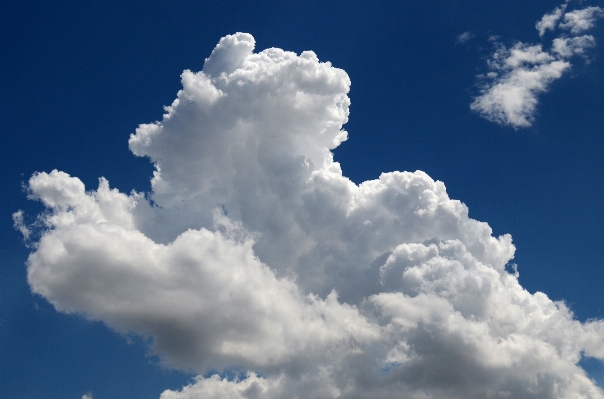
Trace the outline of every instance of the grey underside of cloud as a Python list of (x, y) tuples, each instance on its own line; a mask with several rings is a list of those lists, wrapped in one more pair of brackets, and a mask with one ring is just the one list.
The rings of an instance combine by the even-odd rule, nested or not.
[(595, 46), (595, 41), (592, 35), (581, 35), (586, 31), (593, 28), (597, 19), (604, 17), (604, 10), (599, 7), (592, 7), (566, 12), (568, 2), (544, 15), (535, 26), (542, 38), (546, 32), (560, 30), (560, 35), (554, 39), (550, 50), (544, 50), (542, 45), (529, 44), (518, 42), (509, 47), (499, 44), (488, 62), (489, 72), (480, 76), (481, 94), (475, 98), (469, 107), (487, 120), (512, 127), (516, 129), (530, 127), (534, 122), (537, 109), (539, 95), (548, 91), (551, 84), (571, 68), (571, 59), (575, 56), (584, 54), (586, 50)]
[[(46, 226), (26, 266), (31, 290), (49, 300), (58, 310), (102, 321), (117, 331), (135, 333), (152, 339), (152, 348), (168, 366), (198, 371), (197, 381), (181, 390), (163, 392), (161, 399), (219, 398), (604, 398), (604, 394), (577, 364), (583, 355), (604, 359), (604, 322), (597, 320), (579, 323), (562, 302), (554, 302), (542, 293), (529, 294), (518, 282), (518, 275), (507, 267), (515, 252), (509, 234), (494, 238), (489, 225), (469, 218), (467, 206), (448, 197), (444, 184), (419, 171), (383, 173), (379, 178), (356, 185), (343, 174), (331, 151), (346, 139), (350, 80), (345, 72), (319, 60), (313, 52), (293, 53), (273, 48), (254, 54), (254, 39), (250, 34), (239, 33), (222, 38), (200, 72), (184, 71), (181, 89), (160, 122), (140, 125), (128, 142), (134, 155), (148, 157), (156, 168), (150, 194), (122, 194), (102, 178), (97, 189), (87, 192), (81, 180), (58, 171), (34, 174), (29, 182), (30, 198), (40, 200), (48, 209), (38, 219)], [(247, 378), (231, 380), (202, 374), (231, 367), (249, 369)], [(14, 216), (16, 227), (27, 231), (20, 212)]]

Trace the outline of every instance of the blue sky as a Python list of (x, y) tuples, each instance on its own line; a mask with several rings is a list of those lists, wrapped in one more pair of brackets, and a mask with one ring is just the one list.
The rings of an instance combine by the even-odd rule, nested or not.
[[(357, 184), (380, 177), (381, 172), (421, 170), (445, 185), (449, 197), (467, 204), (470, 218), (490, 224), (494, 237), (511, 233), (516, 250), (512, 263), (518, 264), (519, 282), (529, 293), (543, 292), (554, 301), (564, 300), (579, 321), (604, 318), (603, 272), (601, 256), (603, 175), (604, 81), (604, 20), (582, 34), (592, 35), (595, 46), (585, 46), (583, 53), (555, 59), (572, 64), (539, 95), (530, 126), (512, 126), (488, 120), (469, 106), (483, 92), (486, 80), (476, 77), (493, 71), (493, 55), (500, 49), (541, 44), (549, 53), (553, 38), (579, 37), (559, 27), (540, 36), (534, 24), (561, 4), (555, 1), (423, 2), (95, 2), (32, 2), (0, 5), (2, 122), (0, 140), (3, 172), (0, 235), (0, 398), (81, 398), (84, 394), (97, 398), (157, 398), (166, 389), (179, 390), (196, 375), (241, 364), (220, 360), (215, 366), (181, 361), (168, 350), (150, 350), (155, 333), (141, 337), (141, 330), (84, 306), (72, 309), (81, 315), (58, 312), (45, 296), (31, 293), (24, 265), (31, 250), (13, 227), (12, 214), (21, 208), (28, 224), (44, 209), (39, 201), (28, 201), (24, 186), (35, 172), (63, 171), (81, 180), (89, 191), (95, 189), (101, 176), (122, 193), (151, 192), (152, 162), (129, 152), (128, 140), (140, 124), (162, 120), (163, 106), (171, 105), (180, 87), (182, 70), (200, 71), (221, 37), (243, 31), (254, 35), (255, 53), (273, 47), (300, 54), (308, 49), (350, 77), (350, 119), (344, 126), (349, 138), (332, 152), (344, 175)], [(588, 358), (580, 362), (603, 387), (604, 371), (601, 361)], [(260, 260), (274, 269), (280, 254), (269, 254), (262, 248), (256, 250)], [(301, 290), (326, 298), (329, 288), (300, 284)], [(604, 3), (571, 1), (566, 12)], [(160, 162), (169, 155), (142, 148), (140, 153)], [(272, 369), (258, 366), (252, 370), (269, 377)], [(244, 227), (254, 231), (256, 226), (242, 218)], [(429, 382), (423, 389), (438, 397)], [(148, 236), (163, 236), (149, 227)], [(90, 311), (95, 322), (80, 316)], [(170, 201), (157, 193), (156, 202)], [(134, 331), (124, 335), (114, 331), (121, 329)], [(261, 363), (249, 359), (248, 368)], [(304, 282), (304, 270), (295, 271)], [(500, 78), (506, 69), (497, 69)]]

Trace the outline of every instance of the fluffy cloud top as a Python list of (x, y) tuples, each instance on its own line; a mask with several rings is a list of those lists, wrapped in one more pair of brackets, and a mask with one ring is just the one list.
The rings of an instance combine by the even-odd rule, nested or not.
[[(588, 35), (569, 37), (564, 34), (553, 40), (550, 51), (544, 51), (541, 45), (532, 45), (518, 42), (510, 48), (499, 44), (488, 63), (490, 72), (481, 78), (488, 80), (482, 87), (481, 94), (471, 103), (470, 108), (488, 120), (515, 128), (526, 128), (532, 125), (538, 102), (538, 95), (547, 91), (552, 82), (558, 79), (571, 68), (570, 58), (576, 55), (583, 55), (586, 49), (596, 46), (594, 38)], [(592, 28), (596, 20), (604, 16), (604, 10), (598, 7), (590, 7), (565, 13), (567, 2), (550, 13), (546, 14), (535, 25), (541, 37), (549, 30), (554, 30), (558, 27), (576, 35)]]
[[(583, 355), (604, 359), (604, 321), (578, 322), (564, 303), (551, 301), (544, 293), (531, 294), (520, 286), (515, 268), (508, 267), (515, 250), (509, 235), (493, 237), (489, 225), (469, 218), (465, 204), (449, 198), (444, 185), (420, 171), (384, 173), (377, 179), (357, 185), (346, 178), (330, 152), (348, 137), (342, 127), (348, 117), (350, 79), (345, 72), (319, 60), (312, 51), (297, 54), (273, 48), (254, 54), (254, 38), (248, 34), (239, 33), (222, 38), (200, 72), (184, 71), (181, 90), (161, 121), (140, 126), (128, 141), (133, 154), (148, 157), (156, 168), (150, 193), (121, 193), (102, 178), (97, 189), (87, 192), (81, 181), (62, 172), (36, 173), (29, 181), (30, 197), (41, 201), (48, 209), (38, 219), (45, 227), (28, 261), (28, 280), (33, 290), (62, 311), (102, 321), (115, 330), (150, 337), (154, 349), (170, 367), (195, 370), (200, 374), (191, 385), (161, 394), (161, 399), (212, 398), (481, 398), (488, 397), (557, 398), (604, 398), (604, 394), (577, 364)], [(502, 68), (537, 63), (554, 75), (567, 68), (537, 47), (518, 47), (500, 56)], [(203, 377), (210, 370), (224, 370), (233, 367), (248, 370), (246, 378)], [(18, 229), (29, 232), (21, 213), (14, 214)]]

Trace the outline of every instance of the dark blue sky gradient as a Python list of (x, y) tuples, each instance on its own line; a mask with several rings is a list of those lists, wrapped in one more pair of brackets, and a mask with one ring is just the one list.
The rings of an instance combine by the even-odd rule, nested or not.
[[(496, 34), (505, 45), (517, 40), (549, 46), (554, 36), (549, 32), (541, 41), (533, 24), (560, 3), (556, 1), (305, 1), (301, 2), (157, 1), (96, 2), (52, 1), (1, 2), (0, 7), (0, 160), (2, 200), (0, 204), (0, 398), (78, 398), (92, 390), (95, 399), (157, 398), (164, 389), (181, 387), (193, 375), (163, 370), (140, 338), (124, 338), (98, 323), (58, 313), (44, 299), (30, 295), (24, 265), (28, 252), (12, 225), (11, 213), (23, 208), (32, 218), (42, 206), (27, 200), (21, 186), (33, 172), (59, 169), (79, 178), (92, 190), (102, 175), (123, 192), (149, 190), (152, 164), (129, 153), (126, 140), (139, 124), (161, 119), (163, 105), (170, 105), (179, 89), (182, 69), (199, 70), (221, 36), (241, 31), (255, 35), (258, 51), (273, 46), (293, 51), (314, 50), (319, 58), (347, 71), (352, 81), (349, 140), (334, 152), (346, 175), (358, 183), (390, 170), (422, 170), (446, 184), (450, 196), (467, 204), (472, 218), (488, 222), (496, 234), (511, 233), (517, 248), (516, 256), (521, 282), (530, 292), (543, 291), (555, 300), (565, 299), (580, 320), (604, 317), (604, 268), (602, 263), (604, 174), (604, 22), (590, 32), (598, 41), (587, 62), (576, 58), (572, 70), (552, 85), (550, 92), (541, 96), (535, 125), (518, 131), (489, 122), (470, 111), (469, 104), (478, 93), (475, 76), (486, 71), (486, 60), (493, 48), (487, 37)], [(600, 362), (585, 362), (593, 377), (604, 383), (604, 370)], [(456, 37), (467, 30), (476, 36), (465, 44), (456, 44)]]

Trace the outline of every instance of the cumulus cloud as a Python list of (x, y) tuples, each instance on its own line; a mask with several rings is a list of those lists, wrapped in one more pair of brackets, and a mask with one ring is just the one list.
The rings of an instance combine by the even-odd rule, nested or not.
[[(535, 45), (518, 42), (509, 47), (499, 44), (488, 62), (489, 72), (480, 76), (483, 82), (480, 95), (475, 98), (469, 107), (487, 120), (516, 128), (530, 127), (534, 121), (538, 103), (538, 96), (548, 90), (552, 82), (558, 79), (571, 68), (570, 57), (584, 54), (586, 50), (595, 46), (595, 39), (590, 35), (569, 37), (564, 34), (553, 40), (550, 50), (544, 50), (542, 45)], [(562, 29), (569, 30), (573, 36), (592, 28), (596, 20), (604, 15), (604, 11), (598, 7), (590, 7), (565, 13), (567, 2), (550, 13), (546, 14), (535, 25), (541, 37), (548, 30)]]
[[(554, 302), (542, 293), (529, 294), (519, 283), (517, 271), (509, 266), (515, 250), (509, 235), (494, 237), (488, 224), (470, 219), (466, 205), (448, 197), (444, 184), (421, 172), (391, 172), (357, 185), (344, 176), (331, 151), (346, 140), (350, 81), (346, 73), (308, 51), (298, 54), (272, 48), (254, 54), (254, 39), (250, 34), (239, 33), (222, 38), (200, 72), (184, 71), (181, 88), (160, 122), (140, 125), (128, 142), (134, 155), (147, 157), (155, 166), (151, 193), (120, 193), (101, 178), (97, 189), (87, 191), (80, 179), (59, 171), (35, 173), (29, 181), (30, 197), (41, 201), (48, 209), (39, 219), (45, 226), (28, 261), (28, 281), (33, 291), (49, 300), (58, 310), (102, 321), (115, 330), (147, 336), (167, 366), (199, 372), (194, 382), (178, 391), (165, 390), (160, 399), (215, 398), (473, 398), (496, 397), (567, 398), (604, 398), (604, 394), (577, 364), (583, 355), (604, 359), (604, 321), (578, 322), (563, 302)], [(552, 66), (557, 61), (540, 49), (521, 47), (501, 54), (500, 67), (533, 64)], [(248, 371), (234, 380), (214, 373), (235, 367)]]

